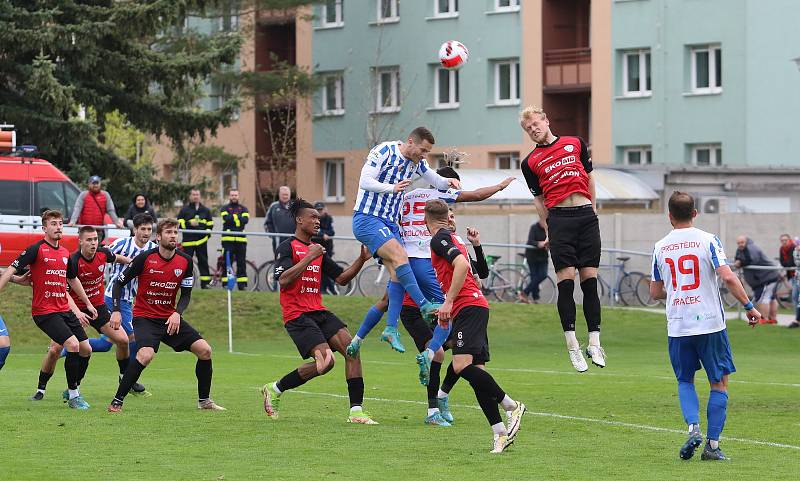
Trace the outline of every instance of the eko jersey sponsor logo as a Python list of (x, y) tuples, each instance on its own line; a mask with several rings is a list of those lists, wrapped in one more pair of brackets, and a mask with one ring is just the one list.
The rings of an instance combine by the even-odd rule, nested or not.
[(66, 277), (66, 269), (47, 269), (45, 273), (45, 275), (56, 275), (62, 277)]
[(545, 174), (549, 174), (552, 170), (562, 166), (565, 166), (570, 164), (574, 164), (577, 160), (576, 156), (570, 155), (571, 156), (566, 156), (550, 165), (545, 168)]
[(148, 286), (149, 287), (154, 287), (166, 289), (176, 289), (179, 283), (175, 282), (161, 282), (151, 281)]

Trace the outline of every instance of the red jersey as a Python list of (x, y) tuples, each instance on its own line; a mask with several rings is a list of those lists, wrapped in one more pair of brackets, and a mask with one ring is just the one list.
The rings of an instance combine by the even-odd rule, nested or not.
[(577, 193), (592, 201), (592, 196), (589, 190), (589, 179), (588, 174), (593, 171), (592, 162), (587, 148), (582, 138), (564, 136), (547, 145), (537, 145), (521, 164), (521, 168), (531, 193), (535, 196), (544, 195), (544, 203), (548, 209), (554, 207), (570, 195)]
[(130, 282), (133, 278), (138, 277), (138, 289), (134, 303), (133, 316), (160, 319), (166, 319), (175, 312), (175, 301), (179, 288), (191, 288), (193, 284), (193, 259), (179, 249), (175, 249), (175, 254), (170, 259), (166, 259), (160, 255), (159, 247), (142, 252), (136, 256), (131, 263), (117, 278), (116, 282), (123, 286)]
[[(445, 296), (450, 288), (454, 269), (452, 263), (458, 256), (463, 256), (469, 266), (469, 258), (466, 246), (455, 233), (447, 229), (440, 229), (433, 237), (431, 241), (431, 261)], [(480, 286), (468, 269), (464, 283), (453, 303), (452, 315), (456, 316), (461, 309), (468, 306), (479, 306), (489, 308), (488, 303), (482, 293)]]
[[(321, 287), (321, 274), (336, 279), (344, 270), (326, 254), (313, 260), (299, 278), (289, 285), (280, 289), (280, 303), (282, 308), (284, 324), (308, 312), (327, 310), (322, 304)], [(310, 244), (306, 244), (295, 237), (291, 237), (279, 245), (276, 252), (275, 271), (276, 280), (286, 271), (306, 257)]]
[(32, 303), (32, 315), (36, 316), (70, 311), (67, 296), (67, 279), (76, 277), (75, 272), (68, 272), (69, 251), (64, 246), (52, 246), (44, 239), (26, 248), (11, 265), (18, 272), (26, 268), (30, 268), (31, 276), (31, 284), (33, 292)]
[[(99, 247), (92, 259), (84, 258), (79, 249), (70, 256), (67, 268), (68, 272), (75, 274), (81, 283), (90, 302), (94, 306), (104, 304), (104, 281), (106, 264), (115, 262), (117, 256), (105, 247)], [(70, 295), (78, 308), (82, 310), (86, 308), (85, 304), (75, 295), (70, 290)]]

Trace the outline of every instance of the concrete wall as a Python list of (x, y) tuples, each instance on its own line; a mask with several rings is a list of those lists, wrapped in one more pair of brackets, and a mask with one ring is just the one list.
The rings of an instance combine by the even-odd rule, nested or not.
[[(732, 259), (736, 251), (735, 237), (740, 234), (748, 235), (771, 258), (777, 258), (780, 234), (800, 235), (800, 216), (784, 214), (701, 214), (696, 223), (697, 227), (717, 234), (723, 242), (728, 257)], [(651, 252), (655, 242), (668, 233), (671, 227), (665, 214), (628, 213), (624, 214), (600, 214), (600, 224), (603, 247), (647, 252)], [(482, 242), (513, 243), (525, 243), (530, 225), (538, 218), (532, 214), (511, 214), (504, 216), (480, 215), (458, 215), (458, 205), (456, 212), (458, 229), (463, 232), (467, 226), (480, 229)], [(259, 237), (250, 239), (248, 246), (248, 258), (259, 264), (273, 258), (271, 243), (267, 238)], [(335, 244), (335, 258), (350, 261), (358, 255), (358, 244), (354, 241), (338, 240)], [(338, 236), (352, 236), (351, 216), (334, 216), (334, 228)], [(516, 262), (518, 249), (491, 247), (485, 247), (485, 253), (504, 256), (500, 262)], [(628, 264), (630, 270), (649, 271), (650, 257), (632, 255)], [(263, 232), (263, 218), (253, 218), (246, 228), (251, 232)], [(216, 259), (216, 249), (220, 246), (219, 237), (213, 237), (209, 243), (209, 258)], [(605, 264), (614, 261), (609, 253), (601, 261)]]

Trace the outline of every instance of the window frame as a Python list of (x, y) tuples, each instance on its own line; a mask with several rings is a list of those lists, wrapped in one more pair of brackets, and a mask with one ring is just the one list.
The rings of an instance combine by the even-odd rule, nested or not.
[(343, 0), (334, 0), (334, 21), (329, 23), (327, 18), (328, 10), (327, 2), (323, 2), (320, 6), (320, 17), (319, 28), (336, 28), (344, 26), (343, 9)]
[[(722, 167), (722, 143), (708, 143), (706, 144), (692, 144), (690, 148), (690, 154), (692, 165), (698, 167)], [(698, 165), (698, 153), (702, 150), (709, 150), (709, 165)]]
[(446, 0), (448, 4), (448, 9), (446, 12), (442, 12), (439, 10), (440, 4), (440, 0), (433, 0), (433, 18), (451, 18), (459, 16), (459, 5), (458, 0)]
[[(648, 145), (641, 145), (637, 146), (629, 146), (622, 149), (623, 164), (629, 166), (652, 165), (652, 147)], [(634, 153), (639, 154), (640, 163), (631, 163), (630, 155)]]
[[(326, 116), (336, 116), (345, 114), (344, 93), (344, 76), (343, 72), (331, 72), (323, 75), (323, 84), (322, 84), (320, 97), (321, 101), (321, 115)], [(336, 108), (332, 109), (328, 109), (328, 102), (329, 98), (328, 83), (328, 79), (335, 79), (334, 90), (334, 103)]]
[[(440, 67), (436, 67), (434, 77), (434, 108), (439, 109), (452, 109), (459, 108), (460, 104), (460, 94), (459, 92), (460, 82), (458, 70), (450, 70)], [(440, 77), (444, 73), (448, 73), (448, 81), (449, 97), (446, 102), (441, 102)]]
[[(345, 180), (344, 176), (345, 162), (343, 158), (332, 158), (328, 159), (323, 159), (322, 167), (323, 169), (323, 197), (325, 202), (336, 203), (342, 203), (346, 201), (345, 188)], [(329, 195), (329, 165), (332, 165), (336, 176), (336, 191), (333, 195)]]
[[(510, 171), (519, 169), (521, 165), (521, 157), (519, 151), (509, 151), (505, 152), (497, 152), (493, 153), (495, 168), (498, 170)], [(504, 168), (500, 166), (501, 158), (508, 158), (509, 168)]]
[[(650, 70), (652, 70), (652, 54), (650, 49), (639, 49), (624, 51), (622, 57), (622, 95), (625, 97), (647, 97), (652, 96), (652, 72), (648, 70), (648, 65), (647, 58), (650, 57)], [(629, 57), (638, 56), (639, 64), (639, 90), (631, 90), (629, 83)], [(650, 81), (650, 89), (647, 88), (648, 78)]]
[[(230, 169), (226, 169), (219, 172), (219, 178), (218, 176), (219, 184), (219, 199), (220, 203), (226, 203), (228, 191), (234, 189), (238, 189), (238, 172)], [(225, 178), (230, 176), (230, 186), (226, 188), (225, 182)]]
[[(694, 46), (690, 48), (690, 90), (692, 94), (717, 94), (721, 93), (723, 89), (722, 85), (721, 66), (717, 62), (717, 51), (719, 55), (720, 64), (722, 59), (721, 48), (721, 44), (708, 44), (706, 45)], [(698, 61), (698, 54), (704, 52), (708, 54), (708, 87), (701, 87), (697, 85)], [(717, 81), (718, 73), (720, 73), (719, 78), (719, 82)]]
[(394, 23), (400, 21), (399, 10), (399, 0), (384, 0), (389, 2), (389, 16), (383, 16), (383, 0), (376, 0), (376, 23), (380, 24), (385, 23)]
[[(498, 60), (494, 62), (494, 105), (519, 105), (521, 95), (519, 81), (520, 72), (519, 69), (520, 66), (519, 59), (514, 59)], [(510, 65), (509, 74), (509, 99), (500, 99), (500, 68), (505, 65)]]
[(520, 10), (520, 0), (508, 0), (510, 5), (506, 6), (500, 5), (501, 0), (494, 0), (494, 12), (515, 12)]
[[(375, 113), (395, 113), (401, 110), (400, 74), (400, 66), (393, 66), (391, 67), (379, 67), (374, 69), (375, 75)], [(390, 96), (393, 98), (391, 104), (387, 105), (382, 101), (383, 89), (383, 75), (387, 73), (391, 75), (391, 79)]]

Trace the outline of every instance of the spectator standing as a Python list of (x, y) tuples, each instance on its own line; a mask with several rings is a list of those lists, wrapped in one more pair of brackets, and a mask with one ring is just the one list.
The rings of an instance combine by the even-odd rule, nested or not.
[[(795, 321), (791, 323), (788, 327), (791, 328), (800, 328), (800, 299), (795, 299)], [(793, 252), (793, 259), (796, 266), (800, 266), (800, 238), (796, 238), (794, 244), (795, 244), (795, 248)], [(800, 289), (800, 275), (796, 275), (793, 279), (793, 296), (796, 289)]]
[[(314, 207), (320, 215), (320, 228), (317, 236), (312, 237), (312, 241), (322, 245), (326, 250), (326, 254), (333, 258), (333, 237), (335, 233), (333, 226), (333, 218), (328, 212), (324, 203), (320, 201), (314, 203)], [(335, 284), (333, 279), (323, 274), (321, 281), (321, 285), (322, 293), (336, 295)]]
[(794, 240), (787, 234), (783, 234), (780, 238), (779, 259), (780, 265), (786, 268), (786, 279), (790, 282), (792, 287), (791, 296), (792, 305), (796, 307), (798, 303), (798, 296), (800, 293), (798, 286), (796, 272), (793, 268), (797, 265), (794, 259), (794, 254), (796, 247)]
[[(123, 228), (123, 220), (118, 217), (110, 194), (101, 188), (101, 183), (102, 179), (96, 175), (92, 175), (88, 181), (88, 189), (80, 193), (74, 205), (68, 226), (73, 226), (77, 224), (85, 225), (102, 226), (105, 224), (106, 213), (119, 228)], [(107, 236), (105, 230), (98, 231), (99, 243)]]
[(149, 200), (144, 193), (137, 193), (134, 197), (130, 205), (124, 218), (124, 223), (131, 231), (131, 236), (134, 236), (134, 231), (133, 218), (139, 214), (147, 214), (152, 217), (154, 223), (157, 223), (157, 215)]
[[(246, 259), (247, 237), (235, 232), (243, 232), (249, 220), (249, 213), (248, 208), (239, 203), (239, 192), (235, 189), (231, 189), (229, 193), (229, 203), (221, 208), (221, 215), (223, 223), (223, 231), (227, 231), (221, 238), (225, 257), (229, 252), (232, 265), (235, 262), (236, 279), (239, 291), (245, 290), (248, 284), (248, 280), (246, 268)], [(227, 282), (227, 274), (223, 277)]]
[[(295, 220), (289, 210), (289, 206), (291, 197), (291, 189), (287, 186), (281, 186), (279, 189), (279, 196), (278, 200), (272, 203), (267, 211), (264, 226), (266, 232), (273, 233), (293, 234), (296, 231)], [(273, 251), (274, 255), (279, 244), (289, 237), (272, 237)]]
[[(199, 230), (212, 230), (214, 223), (210, 210), (201, 203), (201, 195), (199, 189), (191, 189), (189, 197), (189, 202), (181, 208), (177, 217), (180, 229)], [(209, 271), (207, 243), (211, 234), (191, 233), (182, 233), (181, 249), (190, 257), (196, 256), (198, 269), (200, 273), (200, 281), (201, 289), (207, 289), (211, 279)]]
[(748, 266), (762, 266), (777, 267), (767, 257), (761, 249), (754, 244), (752, 240), (741, 234), (737, 239), (737, 249), (735, 257), (735, 267), (743, 269), (745, 282), (753, 289), (754, 295), (753, 301), (759, 311), (763, 313), (764, 317), (760, 322), (764, 324), (776, 324), (778, 304), (776, 297), (777, 286), (779, 279), (779, 272), (774, 269), (747, 269)]
[(547, 233), (539, 221), (532, 223), (530, 228), (528, 238), (526, 244), (534, 247), (525, 249), (525, 256), (530, 272), (530, 281), (523, 291), (518, 294), (520, 302), (529, 303), (529, 297), (536, 304), (540, 297), (539, 285), (543, 280), (547, 278), (548, 264), (548, 249), (546, 245)]

